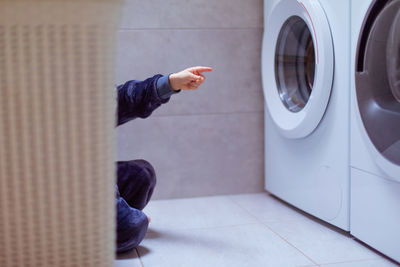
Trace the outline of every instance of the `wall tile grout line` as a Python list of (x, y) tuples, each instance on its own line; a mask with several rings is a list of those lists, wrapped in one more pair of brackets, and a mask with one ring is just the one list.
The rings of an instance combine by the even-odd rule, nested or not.
[(168, 30), (177, 31), (209, 31), (213, 30), (217, 31), (230, 30), (234, 31), (249, 30), (262, 30), (265, 28), (263, 27), (242, 27), (244, 28), (238, 27), (228, 27), (226, 28), (218, 27), (188, 28), (171, 27), (169, 28), (129, 28), (122, 27), (118, 29), (119, 32), (124, 31), (170, 31)]
[(229, 115), (248, 114), (257, 114), (264, 113), (263, 109), (259, 111), (252, 111), (232, 112), (220, 112), (200, 113), (196, 113), (190, 114), (192, 113), (173, 114), (154, 114), (153, 113), (152, 118), (159, 117), (181, 117), (200, 116), (220, 116)]

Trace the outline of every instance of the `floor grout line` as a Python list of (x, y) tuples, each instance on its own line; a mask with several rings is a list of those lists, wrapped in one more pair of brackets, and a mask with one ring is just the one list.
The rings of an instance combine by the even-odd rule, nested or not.
[[(326, 264), (347, 263), (356, 262), (360, 262), (374, 260), (379, 260), (379, 258), (369, 258), (357, 260), (353, 260), (340, 262), (322, 263), (318, 263), (316, 262), (293, 244), (287, 240), (278, 233), (271, 228), (268, 224), (268, 222), (263, 221), (259, 219), (244, 207), (242, 206), (231, 197), (229, 197), (230, 200), (245, 211), (254, 218), (269, 229), (271, 231), (277, 235), (283, 240), (302, 254), (311, 261), (317, 266), (322, 266), (322, 264), (326, 265)], [(351, 238), (354, 242), (358, 242), (356, 238), (352, 236), (348, 236), (344, 233), (336, 231), (338, 234)], [(383, 255), (383, 257), (393, 263), (397, 263), (395, 262), (389, 258), (388, 258)], [(236, 195), (231, 195), (234, 196)], [(379, 256), (379, 251), (378, 254)]]
[[(263, 224), (258, 221), (257, 222), (253, 222), (238, 224), (232, 224), (226, 225), (214, 226), (195, 228), (183, 228), (185, 229), (179, 228), (170, 228), (167, 230), (180, 231), (184, 231), (203, 230), (207, 230), (224, 228), (235, 227), (251, 225), (256, 225)], [(151, 232), (151, 228), (150, 231), (145, 235), (158, 234), (155, 232)]]
[(144, 267), (144, 265), (141, 258), (139, 251), (137, 248), (135, 248), (139, 261), (142, 267)]
[(378, 261), (383, 259), (388, 261), (394, 264), (396, 264), (397, 263), (391, 260), (392, 259), (388, 259), (381, 257), (383, 258), (370, 258), (358, 260), (341, 261), (335, 262), (323, 263), (323, 264), (328, 266), (329, 265), (337, 264), (348, 263), (358, 263), (370, 261)]
[(293, 244), (286, 239), (275, 231), (269, 226), (267, 224), (263, 223), (263, 225), (265, 225), (268, 229), (274, 233), (287, 243), (298, 251), (313, 263), (318, 266), (320, 266), (320, 264), (319, 264), (310, 257), (303, 252), (303, 251), (298, 248)]
[(275, 231), (272, 229), (264, 222), (259, 219), (245, 208), (235, 201), (233, 199), (229, 198), (229, 199), (239, 207), (244, 210), (244, 211), (255, 219), (260, 223), (265, 226), (272, 232), (292, 247), (298, 251), (315, 265), (320, 266), (320, 265), (307, 255), (302, 251), (287, 240)]

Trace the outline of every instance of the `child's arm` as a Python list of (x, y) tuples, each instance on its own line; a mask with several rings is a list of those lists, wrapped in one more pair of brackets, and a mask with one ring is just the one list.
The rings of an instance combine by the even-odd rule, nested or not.
[(157, 88), (157, 83), (159, 79), (164, 77), (160, 75), (156, 75), (144, 81), (139, 81), (135, 80), (129, 81), (122, 85), (118, 86), (117, 91), (118, 96), (117, 119), (117, 126), (125, 123), (136, 118), (145, 118), (151, 115), (152, 112), (162, 104), (169, 101), (169, 97), (165, 98), (160, 97)]
[(150, 116), (152, 112), (162, 104), (167, 103), (169, 100), (171, 95), (180, 91), (181, 90), (192, 90), (196, 89), (204, 82), (205, 78), (202, 73), (212, 71), (212, 69), (207, 67), (192, 67), (177, 73), (174, 73), (168, 76), (156, 75), (144, 81), (137, 81), (135, 80), (129, 81), (117, 88), (118, 94), (117, 125), (120, 125), (138, 117), (143, 118)]

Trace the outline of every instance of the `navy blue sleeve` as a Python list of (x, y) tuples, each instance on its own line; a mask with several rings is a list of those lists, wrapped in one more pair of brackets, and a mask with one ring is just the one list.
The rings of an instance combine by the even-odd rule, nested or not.
[(177, 93), (181, 91), (181, 90), (174, 91), (171, 87), (169, 81), (169, 75), (167, 75), (159, 78), (157, 82), (157, 91), (159, 96), (163, 99), (170, 98), (172, 95)]
[(125, 123), (136, 118), (145, 118), (151, 115), (153, 111), (161, 105), (168, 102), (170, 98), (161, 98), (158, 93), (157, 82), (162, 76), (158, 74), (144, 81), (139, 81), (135, 80), (129, 81), (124, 84), (117, 87), (118, 102), (117, 113), (117, 126)]

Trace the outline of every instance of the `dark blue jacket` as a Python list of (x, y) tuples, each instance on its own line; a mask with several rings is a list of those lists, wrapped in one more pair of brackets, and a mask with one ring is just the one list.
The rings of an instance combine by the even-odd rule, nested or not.
[(169, 101), (169, 96), (165, 98), (165, 95), (159, 95), (161, 90), (158, 89), (163, 87), (164, 85), (158, 82), (160, 78), (168, 77), (169, 76), (156, 75), (151, 78), (149, 78), (144, 81), (137, 81), (135, 80), (129, 81), (124, 84), (117, 87), (118, 95), (117, 122), (118, 126), (136, 118), (145, 118), (151, 115), (153, 111), (161, 105)]
[[(169, 85), (168, 76), (157, 75), (144, 81), (139, 81), (133, 80), (117, 87), (118, 98), (117, 117), (117, 126), (125, 123), (136, 118), (145, 118), (151, 115), (153, 111), (161, 105), (168, 102), (172, 94), (176, 93)], [(146, 215), (141, 211), (129, 206), (126, 200), (121, 196), (117, 185), (116, 188), (117, 225), (117, 252), (122, 252), (127, 251), (139, 245), (146, 233), (148, 225), (148, 221)], [(117, 164), (117, 175), (129, 176), (129, 173), (123, 173), (130, 170), (122, 164)]]

